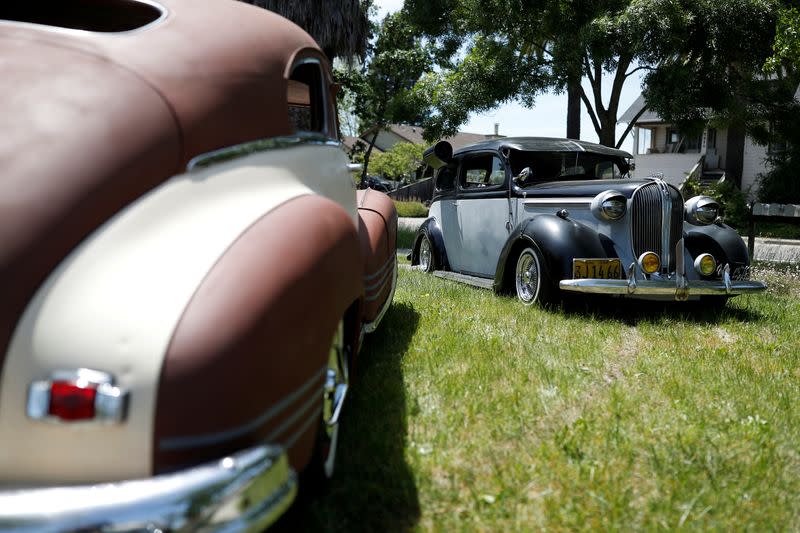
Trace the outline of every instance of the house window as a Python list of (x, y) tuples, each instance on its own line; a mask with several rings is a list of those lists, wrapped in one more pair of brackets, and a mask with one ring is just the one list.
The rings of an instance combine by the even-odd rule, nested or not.
[(785, 153), (787, 149), (787, 143), (785, 140), (777, 138), (774, 129), (774, 124), (770, 124), (769, 133), (769, 140), (767, 153), (770, 155), (780, 155)]
[(702, 140), (701, 135), (691, 136), (685, 135), (675, 128), (669, 128), (667, 131), (667, 143), (665, 152), (670, 153), (699, 153), (701, 148)]
[(295, 67), (288, 82), (287, 94), (289, 117), (293, 132), (303, 131), (327, 134), (327, 126), (326, 107), (327, 103), (324, 79), (320, 62), (315, 59), (304, 59)]
[(653, 148), (652, 141), (652, 130), (645, 128), (638, 128), (638, 144), (636, 154), (645, 154), (649, 153), (650, 149)]

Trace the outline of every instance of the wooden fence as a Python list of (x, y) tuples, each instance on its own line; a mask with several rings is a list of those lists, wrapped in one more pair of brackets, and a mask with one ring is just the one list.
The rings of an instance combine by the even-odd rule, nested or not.
[(404, 186), (389, 192), (388, 194), (393, 200), (408, 201), (413, 200), (428, 204), (432, 198), (434, 185), (433, 178), (425, 178), (409, 185)]

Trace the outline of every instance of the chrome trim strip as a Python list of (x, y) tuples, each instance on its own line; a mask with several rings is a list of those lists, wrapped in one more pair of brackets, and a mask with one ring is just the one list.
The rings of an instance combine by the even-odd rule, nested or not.
[(341, 147), (341, 143), (322, 134), (298, 132), (296, 135), (265, 138), (226, 147), (198, 155), (191, 159), (187, 165), (186, 170), (191, 171), (230, 161), (251, 155), (255, 153), (306, 145), (319, 145)]
[(279, 447), (262, 445), (241, 451), (219, 460), (173, 473), (142, 479), (103, 484), (4, 491), (0, 492), (0, 529), (22, 532), (73, 532), (94, 531), (111, 533), (151, 531), (260, 531), (276, 521), (289, 507), (297, 494), (297, 477), (290, 467), (286, 453)]
[(535, 206), (540, 205), (550, 207), (554, 205), (578, 205), (591, 204), (594, 197), (580, 197), (568, 198), (562, 197), (560, 198), (547, 198), (529, 199), (523, 200), (523, 205), (535, 207)]
[[(278, 436), (281, 435), (298, 420), (308, 413), (309, 410), (313, 410), (314, 418), (315, 419), (321, 408), (321, 398), (315, 394), (305, 402), (285, 420), (262, 440), (265, 442), (270, 443), (278, 441)], [(313, 409), (314, 405), (319, 405), (320, 409)]]
[(670, 271), (671, 254), (670, 245), (671, 218), (672, 208), (672, 202), (668, 186), (662, 179), (655, 178), (654, 181), (658, 186), (662, 196), (661, 210), (662, 212), (661, 226), (662, 242), (662, 272), (668, 275)]
[[(370, 281), (380, 276), (383, 277), (387, 268), (392, 264), (392, 257), (390, 256), (384, 264), (374, 273), (369, 275), (365, 275), (364, 278), (365, 282), (369, 280)], [(396, 262), (396, 257), (395, 260)]]
[(24, 28), (35, 29), (47, 32), (58, 33), (79, 36), (97, 35), (120, 36), (125, 36), (137, 33), (158, 24), (170, 15), (170, 11), (163, 5), (152, 0), (126, 0), (129, 1), (149, 5), (157, 9), (161, 14), (158, 18), (140, 27), (124, 31), (106, 32), (68, 28), (46, 24), (0, 19), (0, 26), (18, 26)]
[(391, 305), (395, 292), (397, 284), (397, 259), (395, 255), (395, 265), (393, 270), (392, 283), (392, 287), (389, 295), (383, 307), (373, 321), (362, 325), (362, 334), (374, 332), (377, 328), (385, 314)]
[(212, 445), (241, 436), (258, 428), (283, 411), (296, 400), (305, 394), (321, 380), (327, 371), (327, 366), (322, 368), (306, 382), (293, 392), (276, 403), (260, 415), (250, 421), (240, 425), (223, 431), (197, 435), (162, 438), (158, 444), (160, 450), (168, 451)]
[[(564, 290), (575, 292), (599, 294), (650, 296), (678, 296), (678, 290), (674, 281), (662, 280), (638, 280), (634, 289), (632, 291), (628, 280), (581, 279), (577, 280), (561, 280), (558, 286)], [(729, 287), (725, 282), (717, 281), (691, 281), (685, 288), (687, 296), (708, 295), (733, 295), (760, 292), (766, 290), (766, 284), (759, 281), (740, 281), (730, 282)]]
[(297, 431), (284, 442), (285, 447), (288, 449), (292, 448), (300, 438), (301, 436), (311, 429), (312, 425), (320, 420), (322, 415), (322, 410), (320, 407), (320, 410), (316, 411)]

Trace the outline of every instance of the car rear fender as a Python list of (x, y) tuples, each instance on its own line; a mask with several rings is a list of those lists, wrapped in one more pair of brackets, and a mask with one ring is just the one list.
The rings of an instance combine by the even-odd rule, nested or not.
[(366, 332), (374, 331), (391, 301), (396, 283), (397, 212), (393, 202), (386, 194), (372, 189), (357, 191), (357, 203), (359, 222), (359, 232), (363, 261), (364, 290), (363, 315)]
[(331, 339), (338, 323), (362, 294), (360, 239), (347, 212), (332, 201), (312, 194), (291, 200), (258, 220), (229, 248), (199, 286), (175, 330), (163, 364), (157, 396), (153, 448), (155, 473), (168, 471), (187, 464), (196, 464), (264, 442), (283, 445), (288, 451), (291, 465), (301, 471), (309, 460), (315, 432), (319, 424), (322, 392)]
[(419, 253), (420, 243), (423, 235), (427, 235), (433, 248), (432, 252), (434, 255), (435, 264), (441, 269), (448, 270), (450, 269), (446, 251), (442, 232), (437, 219), (433, 217), (428, 217), (417, 230), (412, 248), (411, 265), (419, 265)]
[(583, 223), (553, 215), (542, 214), (522, 221), (510, 234), (500, 254), (495, 274), (494, 289), (499, 292), (505, 290), (513, 276), (514, 263), (519, 252), (531, 243), (536, 245), (544, 257), (548, 270), (555, 281), (572, 278), (572, 259), (577, 257), (598, 258), (616, 257), (611, 241)]

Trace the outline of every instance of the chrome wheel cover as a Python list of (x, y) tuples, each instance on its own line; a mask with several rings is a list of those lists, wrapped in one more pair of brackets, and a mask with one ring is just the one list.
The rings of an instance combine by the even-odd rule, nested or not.
[(429, 271), (432, 263), (432, 254), (431, 245), (429, 240), (427, 236), (423, 236), (420, 244), (419, 257), (419, 261), (421, 268), (425, 271)]
[(520, 301), (527, 305), (531, 305), (537, 300), (539, 293), (541, 281), (539, 260), (537, 256), (531, 248), (526, 248), (520, 255), (517, 261), (515, 279), (516, 292)]
[(341, 320), (336, 329), (331, 345), (327, 370), (323, 391), (323, 425), (328, 441), (328, 449), (324, 456), (324, 474), (329, 478), (333, 475), (335, 463), (336, 451), (338, 440), (339, 418), (348, 387), (349, 373), (344, 344), (344, 324)]

